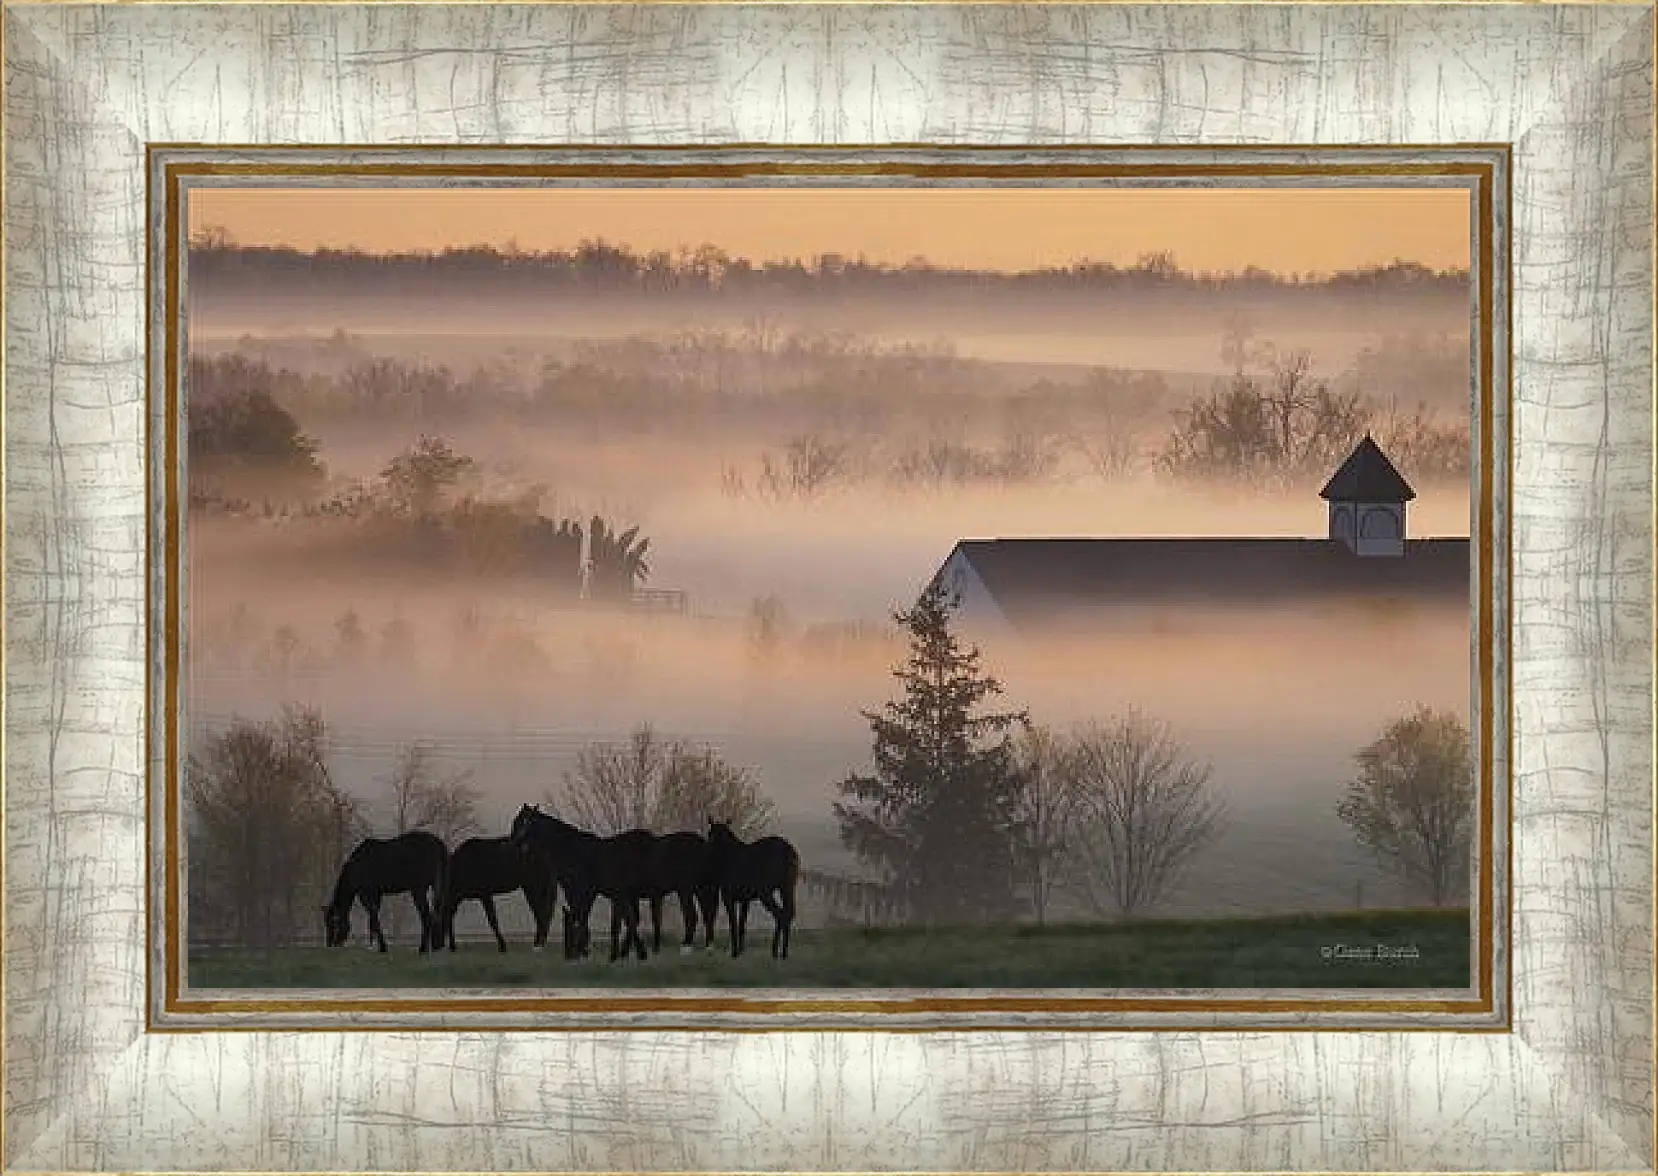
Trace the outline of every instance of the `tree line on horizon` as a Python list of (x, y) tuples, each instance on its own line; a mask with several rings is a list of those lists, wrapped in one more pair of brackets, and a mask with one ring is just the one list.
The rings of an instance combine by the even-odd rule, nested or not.
[(1316, 274), (1283, 273), (1256, 266), (1219, 272), (1184, 270), (1169, 250), (1147, 252), (1131, 266), (1082, 258), (1070, 265), (1003, 271), (936, 264), (920, 256), (898, 265), (830, 251), (807, 258), (757, 260), (733, 254), (715, 244), (645, 251), (595, 238), (567, 250), (528, 251), (477, 244), (422, 251), (377, 252), (326, 247), (305, 251), (286, 246), (237, 244), (220, 228), (208, 228), (190, 238), (189, 280), (200, 288), (238, 281), (325, 280), (396, 281), (400, 285), (421, 277), (444, 283), (472, 277), (524, 286), (651, 293), (699, 292), (787, 294), (815, 291), (914, 294), (920, 288), (976, 294), (1166, 289), (1192, 291), (1240, 289), (1253, 291), (1438, 295), (1467, 298), (1469, 270), (1456, 268), (1440, 270), (1409, 260)]

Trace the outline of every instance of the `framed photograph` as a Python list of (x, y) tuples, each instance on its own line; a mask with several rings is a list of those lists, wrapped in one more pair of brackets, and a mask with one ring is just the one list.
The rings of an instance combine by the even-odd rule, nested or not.
[[(1265, 150), (827, 150), (306, 152), (156, 148), (151, 158), (153, 272), (160, 275), (152, 451), (164, 567), (153, 631), (182, 685), (156, 683), (166, 771), (152, 789), (158, 1020), (338, 1013), (372, 999), (392, 1024), (440, 1023), (457, 1005), (529, 1024), (603, 1023), (609, 998), (683, 1023), (852, 1025), (1129, 1024), (1135, 1015), (1264, 1018), (1505, 1018), (1495, 894), (1506, 893), (1506, 612), (1496, 570), (1506, 566), (1506, 316), (1507, 156), (1496, 149), (1328, 154), (1315, 162)], [(403, 222), (417, 235), (376, 250), (346, 224), (392, 233)]]
[(6, 7), (7, 1165), (47, 1169), (1409, 1169), (1652, 1170), (1652, 7), (975, 7)]

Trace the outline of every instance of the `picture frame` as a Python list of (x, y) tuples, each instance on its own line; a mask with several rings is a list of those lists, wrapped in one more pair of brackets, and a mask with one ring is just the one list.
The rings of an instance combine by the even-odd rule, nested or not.
[[(152, 756), (163, 768), (150, 778), (151, 927), (151, 1025), (163, 1027), (289, 1027), (436, 1028), (465, 1024), (501, 1029), (803, 1028), (936, 1029), (1265, 1028), (1493, 1028), (1507, 1025), (1508, 994), (1507, 830), (1510, 795), (1504, 734), (1508, 727), (1508, 401), (1508, 155), (1500, 148), (1320, 151), (1316, 157), (1267, 149), (1019, 149), (1016, 154), (967, 148), (722, 148), (641, 150), (604, 148), (236, 149), (165, 146), (149, 150), (150, 264), (156, 307), (150, 342), (151, 639), (158, 656), (181, 670), (151, 684)], [(948, 188), (1088, 186), (1243, 186), (1263, 195), (1288, 188), (1405, 185), (1465, 192), (1469, 217), (1472, 438), (1471, 541), (1472, 610), (1473, 741), (1479, 765), (1469, 915), (1474, 941), (1467, 982), (1459, 988), (1395, 989), (1350, 986), (1337, 968), (1326, 969), (1330, 991), (1246, 987), (1180, 990), (902, 989), (635, 989), (622, 996), (601, 986), (503, 991), (429, 984), (422, 989), (216, 989), (189, 981), (183, 950), (187, 879), (181, 779), (191, 710), (179, 686), (191, 669), (188, 585), (204, 574), (189, 560), (180, 436), (185, 434), (184, 362), (194, 353), (187, 308), (201, 304), (188, 285), (183, 225), (192, 195), (271, 186), (505, 188), (533, 184), (617, 191), (650, 187), (786, 191), (829, 184)]]
[[(7, 554), (5, 1164), (40, 1170), (471, 1170), (950, 1169), (1652, 1170), (1652, 6), (1544, 8), (976, 6), (905, 7), (107, 6), (6, 6)], [(510, 1034), (481, 1014), (414, 1034), (402, 1025), (167, 1023), (146, 991), (152, 877), (143, 786), (160, 769), (145, 681), (166, 669), (145, 624), (144, 379), (147, 361), (146, 170), (152, 149), (169, 144), (533, 144), (562, 118), (562, 140), (576, 145), (1084, 147), (1092, 144), (1506, 146), (1513, 169), (1513, 625), (1512, 1002), (1485, 1032), (1314, 1027), (1102, 1033), (930, 1023), (909, 1034), (790, 1026), (756, 1036), (689, 1023)], [(1189, 98), (1224, 76), (1240, 100), (1218, 105)]]

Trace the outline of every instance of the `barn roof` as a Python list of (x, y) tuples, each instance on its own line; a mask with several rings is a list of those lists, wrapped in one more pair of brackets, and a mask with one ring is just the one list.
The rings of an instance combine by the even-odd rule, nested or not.
[(1402, 556), (1366, 557), (1355, 555), (1337, 540), (1296, 538), (1019, 538), (961, 541), (956, 546), (1011, 623), (1037, 618), (1067, 607), (1156, 602), (1200, 604), (1290, 602), (1328, 597), (1386, 597), (1468, 602), (1472, 584), (1471, 549), (1467, 538), (1409, 540)]
[(1366, 503), (1406, 503), (1416, 498), (1414, 491), (1368, 433), (1320, 491), (1320, 497), (1327, 500)]

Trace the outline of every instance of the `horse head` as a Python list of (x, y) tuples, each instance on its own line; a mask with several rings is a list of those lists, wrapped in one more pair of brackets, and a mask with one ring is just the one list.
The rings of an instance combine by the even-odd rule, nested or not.
[(332, 948), (342, 946), (350, 935), (350, 924), (349, 909), (341, 910), (330, 904), (324, 904), (321, 909), (324, 921), (325, 939), (325, 946)]
[(553, 814), (542, 812), (537, 805), (523, 805), (514, 821), (509, 838), (510, 843), (521, 848), (536, 849), (553, 849), (580, 831)]
[(528, 834), (536, 819), (542, 815), (537, 805), (523, 804), (515, 817), (510, 828), (509, 840), (512, 845), (522, 848)]

